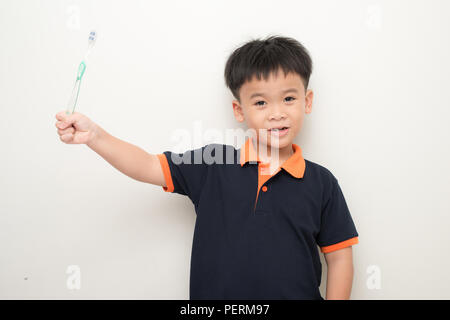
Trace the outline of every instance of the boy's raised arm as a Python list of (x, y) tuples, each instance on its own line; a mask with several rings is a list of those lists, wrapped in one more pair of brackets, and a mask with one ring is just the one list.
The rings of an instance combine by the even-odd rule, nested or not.
[(148, 153), (137, 146), (122, 140), (111, 135), (99, 126), (98, 135), (90, 142), (86, 145), (101, 156), (114, 167), (126, 175), (136, 180), (161, 186), (165, 186), (165, 181), (162, 169), (159, 160), (156, 155)]
[(76, 112), (70, 115), (61, 112), (56, 115), (57, 122), (56, 125), (61, 140), (67, 144), (80, 144), (84, 143), (102, 157), (114, 167), (126, 175), (136, 180), (161, 186), (166, 186), (164, 175), (158, 158), (156, 155), (148, 153), (142, 149), (132, 144), (119, 139), (111, 135), (98, 125), (85, 116), (80, 113)]

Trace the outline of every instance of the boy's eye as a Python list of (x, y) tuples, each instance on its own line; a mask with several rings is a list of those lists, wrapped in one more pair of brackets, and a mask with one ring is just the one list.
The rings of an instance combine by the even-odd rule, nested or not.
[[(266, 102), (263, 101), (258, 101), (254, 104), (258, 106), (263, 106), (263, 104), (261, 104)], [(287, 101), (292, 101), (296, 99), (296, 98), (289, 96), (290, 97), (286, 97), (286, 99), (291, 99), (293, 100), (289, 100)]]

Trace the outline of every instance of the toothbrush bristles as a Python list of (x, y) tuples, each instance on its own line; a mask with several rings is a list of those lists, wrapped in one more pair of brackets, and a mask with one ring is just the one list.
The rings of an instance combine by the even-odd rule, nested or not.
[(94, 43), (96, 39), (96, 33), (95, 31), (91, 31), (89, 35), (89, 43)]

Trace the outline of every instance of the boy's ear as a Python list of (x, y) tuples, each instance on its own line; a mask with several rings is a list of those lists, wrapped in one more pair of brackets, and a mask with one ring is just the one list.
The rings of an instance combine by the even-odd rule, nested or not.
[(309, 88), (306, 92), (305, 97), (305, 113), (311, 113), (312, 109), (313, 95), (314, 97), (313, 91), (310, 89)]
[(232, 102), (233, 110), (235, 117), (238, 122), (243, 122), (244, 120), (244, 116), (242, 108), (238, 100), (233, 100)]

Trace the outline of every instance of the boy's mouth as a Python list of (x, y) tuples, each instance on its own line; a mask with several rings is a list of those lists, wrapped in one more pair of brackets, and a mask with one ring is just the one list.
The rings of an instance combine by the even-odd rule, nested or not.
[(269, 133), (273, 135), (280, 136), (280, 137), (286, 135), (289, 129), (289, 127), (285, 126), (281, 127), (276, 127), (268, 129)]

